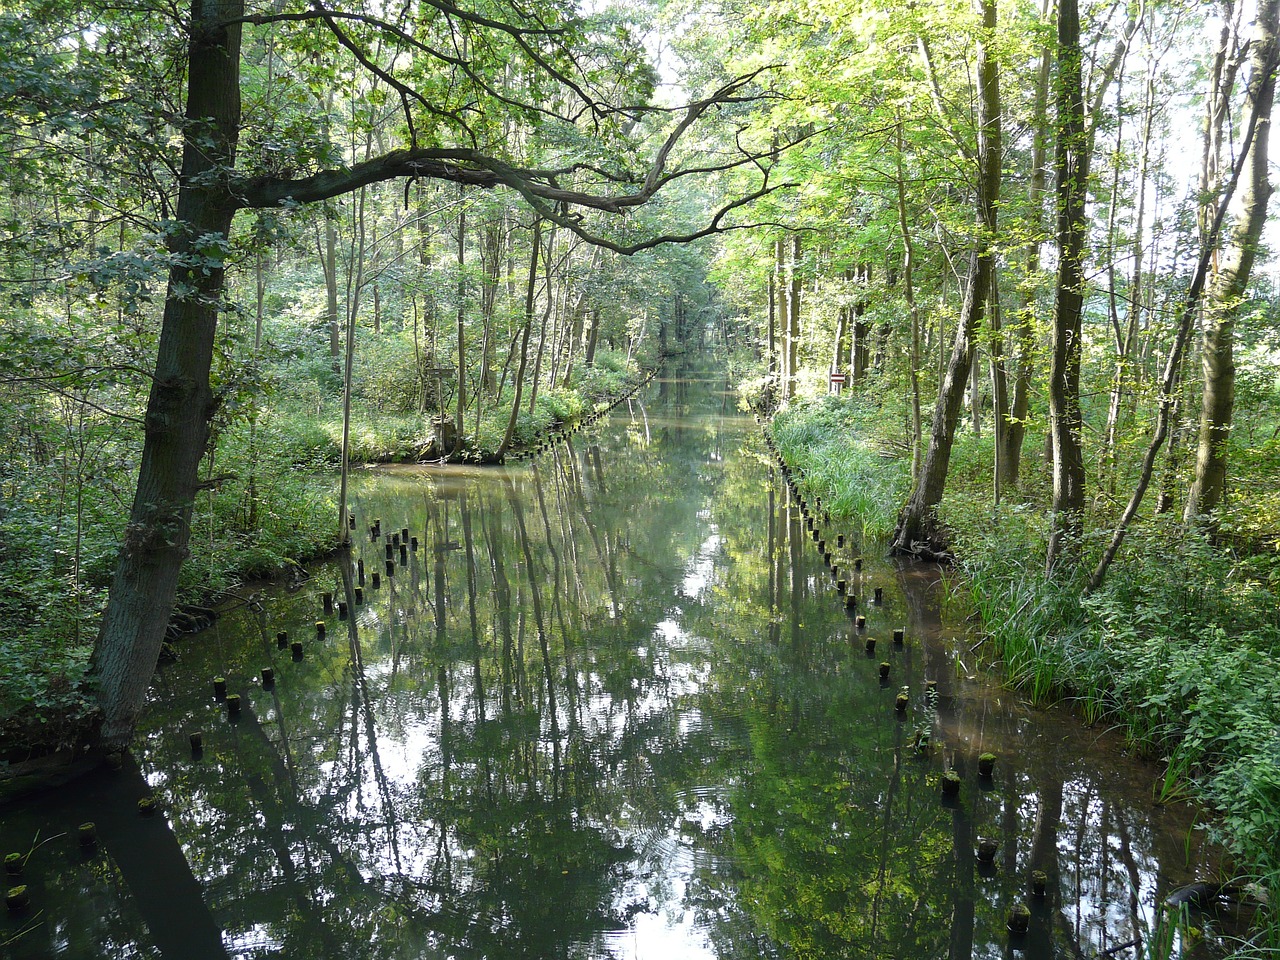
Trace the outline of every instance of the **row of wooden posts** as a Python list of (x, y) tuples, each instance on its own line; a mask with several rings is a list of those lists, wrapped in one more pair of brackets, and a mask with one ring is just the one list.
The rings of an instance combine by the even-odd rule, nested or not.
[[(765, 430), (764, 441), (775, 460), (791, 493), (799, 504), (801, 515), (813, 541), (835, 583), (836, 593), (853, 619), (856, 635), (863, 635), (867, 629), (867, 617), (859, 611), (859, 597), (850, 584), (846, 573), (849, 569), (861, 579), (863, 565), (862, 558), (854, 556), (844, 559), (836, 552), (845, 549), (846, 538), (843, 533), (835, 532), (835, 551), (828, 542), (832, 525), (830, 512), (823, 508), (821, 498), (814, 494), (811, 504), (804, 488), (805, 472), (800, 468), (794, 468), (785, 460), (772, 437)], [(1031, 912), (1024, 902), (1016, 901), (1009, 909), (1006, 920), (1009, 933), (1015, 937), (1023, 936), (1029, 931)], [(941, 774), (940, 791), (944, 803), (957, 803), (961, 785), (960, 775), (953, 769), (947, 769)], [(998, 843), (991, 838), (979, 838), (976, 847), (976, 859), (983, 869), (993, 868)], [(1043, 900), (1047, 895), (1047, 874), (1035, 869), (1029, 877), (1032, 898)], [(978, 759), (979, 781), (992, 782), (996, 758), (995, 754), (983, 752)], [(910, 690), (904, 685), (894, 699), (894, 711), (899, 716), (904, 718), (911, 704)], [(925, 680), (925, 698), (931, 713), (937, 697), (937, 680)], [(887, 686), (893, 666), (888, 660), (879, 663), (879, 676), (882, 686)], [(893, 628), (891, 641), (896, 648), (905, 645), (905, 628)], [(875, 586), (872, 590), (872, 605), (881, 606), (884, 601), (883, 587)], [(867, 635), (864, 641), (867, 655), (874, 655), (877, 638)]]

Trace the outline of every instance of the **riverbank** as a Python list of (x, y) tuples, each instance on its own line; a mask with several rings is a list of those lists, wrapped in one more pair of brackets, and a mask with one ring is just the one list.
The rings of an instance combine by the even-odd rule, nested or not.
[[(105, 601), (118, 534), (105, 523), (85, 527), (75, 556), (43, 542), (47, 529), (13, 510), (0, 517), (0, 669), (0, 798), (28, 769), (45, 778), (41, 758), (55, 757), (54, 770), (73, 758), (95, 725), (96, 709), (86, 675), (98, 616)], [(208, 626), (200, 608), (235, 599), (238, 586), (247, 581), (302, 576), (302, 564), (330, 555), (337, 547), (337, 486), (333, 472), (341, 460), (341, 421), (268, 410), (252, 426), (214, 439), (207, 473), (221, 477), (196, 504), (192, 520), (191, 558), (184, 567), (177, 611), (169, 629), (173, 635)], [(582, 369), (571, 385), (540, 393), (532, 409), (521, 412), (507, 459), (517, 459), (536, 453), (543, 444), (606, 412), (651, 380), (657, 370), (607, 360), (598, 367)], [(362, 410), (352, 424), (352, 462), (366, 464), (422, 460), (428, 446), (423, 417), (390, 419)], [(461, 456), (471, 462), (492, 462), (507, 418), (497, 409), (482, 422)]]
[[(947, 494), (938, 514), (949, 531), (956, 558), (956, 589), (969, 593), (984, 630), (980, 650), (1004, 671), (1009, 682), (1037, 703), (1070, 701), (1085, 723), (1122, 728), (1136, 751), (1161, 762), (1162, 777), (1152, 785), (1153, 797), (1162, 801), (1189, 799), (1214, 812), (1209, 828), (1235, 856), (1234, 876), (1219, 879), (1254, 883), (1259, 891), (1280, 889), (1280, 587), (1272, 557), (1229, 553), (1170, 519), (1148, 520), (1135, 530), (1101, 590), (1084, 597), (1089, 555), (1101, 549), (1100, 534), (1085, 537), (1085, 559), (1074, 572), (1047, 579), (1043, 568), (1049, 528), (1042, 500), (1043, 482), (1032, 463), (1021, 498), (992, 507), (989, 444), (969, 439), (958, 443)], [(909, 451), (886, 429), (886, 414), (871, 401), (826, 397), (797, 402), (775, 416), (768, 429), (785, 461), (805, 474), (802, 483), (828, 507), (834, 520), (881, 536), (889, 531), (909, 485)], [(1257, 946), (1280, 947), (1280, 928), (1273, 911), (1262, 911)]]

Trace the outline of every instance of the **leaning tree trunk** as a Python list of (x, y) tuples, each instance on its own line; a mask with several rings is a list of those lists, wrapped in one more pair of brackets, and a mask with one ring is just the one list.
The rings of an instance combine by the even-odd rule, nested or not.
[(935, 507), (942, 500), (949, 468), (950, 454), (973, 361), (975, 335), (981, 323), (992, 288), (996, 215), (1001, 175), (1001, 143), (1000, 100), (997, 68), (989, 49), (996, 25), (995, 0), (978, 0), (983, 26), (977, 48), (979, 88), (978, 187), (976, 201), (978, 234), (971, 256), (968, 282), (949, 361), (941, 383), (933, 415), (930, 438), (922, 469), (909, 499), (901, 511), (891, 547), (893, 553), (940, 557), (946, 552), (947, 544), (936, 520)]
[(1058, 15), (1059, 76), (1057, 82), (1057, 230), (1059, 257), (1053, 325), (1049, 388), (1050, 431), (1053, 453), (1053, 525), (1046, 562), (1051, 571), (1062, 558), (1077, 549), (1082, 529), (1085, 494), (1085, 471), (1081, 441), (1081, 415), (1079, 399), (1081, 352), (1081, 325), (1084, 297), (1083, 257), (1086, 228), (1085, 209), (1090, 151), (1085, 124), (1077, 0), (1060, 0)]
[(1277, 32), (1280, 28), (1280, 0), (1267, 0), (1259, 5), (1251, 47), (1250, 79), (1246, 95), (1247, 110), (1258, 118), (1252, 149), (1240, 192), (1234, 223), (1207, 294), (1201, 352), (1204, 381), (1195, 474), (1183, 518), (1189, 520), (1209, 514), (1221, 504), (1226, 487), (1229, 437), (1233, 418), (1235, 369), (1233, 355), (1234, 326), (1240, 314), (1265, 219), (1272, 188), (1268, 179), (1268, 144), (1277, 59)]
[(236, 206), (212, 172), (233, 163), (240, 118), (239, 55), (243, 0), (193, 0), (189, 47), (188, 93), (176, 223), (168, 241), (173, 257), (153, 379), (145, 417), (145, 438), (135, 496), (91, 663), (103, 717), (98, 742), (107, 752), (127, 749), (156, 663), (177, 589), (179, 571), (187, 553), (193, 504), (200, 487), (197, 474), (218, 402), (209, 386), (213, 347), (223, 293), (225, 246)]

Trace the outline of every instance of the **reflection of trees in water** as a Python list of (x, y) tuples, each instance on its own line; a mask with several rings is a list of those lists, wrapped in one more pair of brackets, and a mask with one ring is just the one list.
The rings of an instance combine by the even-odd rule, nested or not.
[[(1055, 909), (1036, 914), (1032, 944), (1095, 942), (1106, 897), (1126, 904), (1125, 876), (1146, 891), (1154, 879), (1153, 836), (1132, 809), (1109, 798), (1084, 763), (1040, 773), (1004, 756), (997, 788), (983, 791), (956, 731), (978, 730), (992, 742), (1018, 743), (1018, 717), (966, 702), (951, 688), (949, 660), (914, 640), (938, 623), (937, 592), (911, 590), (873, 614), (873, 630), (894, 619), (910, 626), (913, 644), (875, 656), (893, 661), (893, 682), (883, 688), (813, 557), (796, 505), (762, 468), (754, 449), (725, 459), (723, 431), (698, 421), (648, 428), (637, 408), (634, 426), (606, 421), (602, 441), (565, 444), (524, 472), (477, 474), (465, 470), (386, 477), (359, 494), (358, 512), (419, 537), (420, 547), (357, 606), (351, 559), (317, 578), (338, 581), (353, 615), (296, 664), (275, 649), (275, 631), (312, 622), (319, 588), (222, 622), (214, 641), (190, 651), (176, 673), (201, 677), (224, 672), (251, 703), (239, 723), (211, 722), (202, 678), (190, 698), (169, 690), (156, 702), (152, 730), (209, 729), (204, 761), (177, 760), (166, 735), (153, 735), (149, 775), (174, 800), (175, 824), (217, 920), (239, 941), (276, 944), (280, 956), (546, 957), (610, 951), (608, 936), (642, 910), (692, 919), (722, 957), (819, 956), (969, 957), (1003, 948), (1003, 914), (1033, 865), (1048, 871), (1058, 907), (1082, 894), (1099, 902), (1072, 917)], [(925, 676), (940, 679), (946, 747), (929, 759), (912, 750)], [(996, 879), (979, 876), (972, 853), (977, 835), (999, 836), (1002, 854)], [(964, 772), (964, 798), (954, 809), (938, 804), (936, 776), (943, 762)], [(900, 722), (890, 706), (901, 683), (917, 696), (910, 719)], [(369, 571), (385, 569), (381, 543), (357, 547)], [(273, 660), (279, 682), (270, 692), (248, 680)], [(694, 388), (661, 387), (674, 402), (698, 404)], [(687, 576), (706, 560), (710, 573), (686, 589)]]

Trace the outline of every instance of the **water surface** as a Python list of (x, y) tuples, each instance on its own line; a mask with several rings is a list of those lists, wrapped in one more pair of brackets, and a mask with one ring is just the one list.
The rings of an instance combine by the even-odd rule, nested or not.
[[(774, 470), (756, 427), (717, 383), (667, 380), (532, 463), (498, 470), (414, 466), (373, 471), (355, 486), (356, 547), (348, 560), (316, 566), (304, 584), (252, 593), (158, 673), (135, 764), (4, 814), (3, 849), (28, 851), (32, 910), (3, 920), (3, 953), (14, 957), (547, 958), (744, 958), (1086, 956), (1145, 935), (1168, 891), (1210, 872), (1213, 858), (1188, 810), (1151, 801), (1156, 768), (1125, 755), (1122, 743), (1062, 715), (1037, 711), (972, 673), (971, 636), (942, 615), (943, 584), (937, 567), (891, 565), (853, 536), (835, 553), (868, 621), (861, 631), (848, 614), (793, 497)], [(1032, 907), (1031, 933), (1011, 938), (1005, 918), (1015, 900)], [(212, 690), (218, 675), (245, 705), (234, 720)], [(74, 833), (84, 819), (99, 823), (99, 845), (82, 850)], [(944, 769), (962, 777), (958, 802), (939, 797)], [(163, 815), (140, 818), (135, 800), (154, 792)], [(1029, 893), (1033, 868), (1049, 877), (1044, 900)], [(978, 776), (976, 756), (997, 754), (994, 777)], [(982, 837), (999, 844), (990, 865), (975, 856)], [(348, 610), (324, 612), (324, 592)], [(191, 732), (203, 732), (203, 752), (190, 750)], [(1208, 936), (1193, 954), (1220, 953)]]

